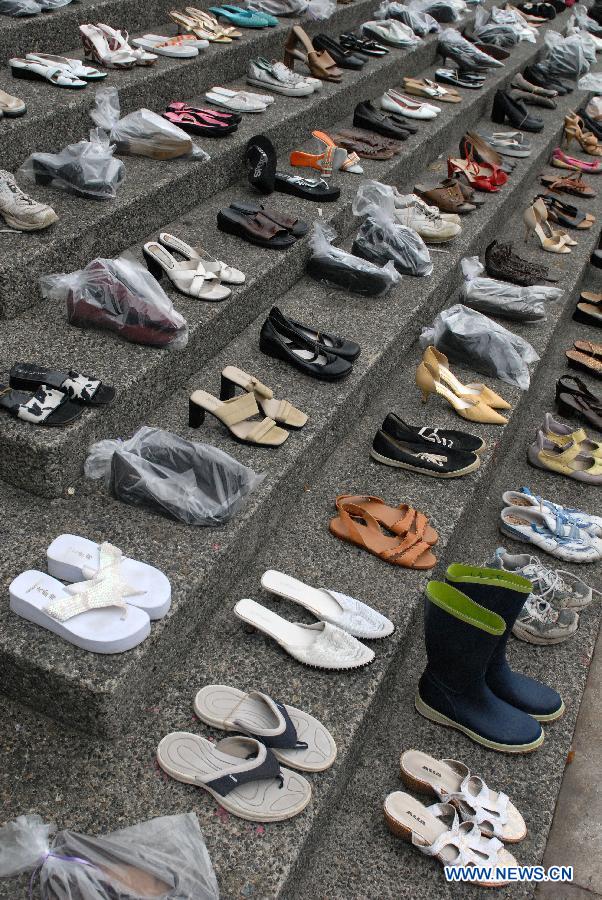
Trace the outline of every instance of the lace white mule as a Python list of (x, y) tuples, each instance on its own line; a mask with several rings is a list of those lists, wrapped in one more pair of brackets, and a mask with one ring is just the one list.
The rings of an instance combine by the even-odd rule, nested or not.
[(317, 618), (336, 626), (356, 638), (375, 639), (387, 637), (394, 631), (394, 623), (364, 603), (337, 591), (314, 588), (295, 578), (275, 570), (268, 570), (262, 575), (261, 582), (262, 586), (276, 596), (282, 597), (300, 605), (309, 611)]
[(194, 702), (194, 710), (199, 719), (211, 727), (231, 731), (242, 732), (257, 739), (270, 748), (278, 760), (288, 766), (303, 771), (324, 771), (334, 763), (337, 751), (335, 742), (328, 730), (315, 718), (299, 709), (273, 700), (268, 694), (253, 690), (247, 693), (225, 685), (207, 685), (197, 692)]
[(171, 585), (165, 574), (153, 566), (123, 556), (122, 551), (107, 542), (99, 544), (82, 537), (70, 534), (62, 534), (53, 541), (47, 550), (47, 563), (49, 574), (66, 582), (82, 582), (112, 570), (120, 584), (130, 588), (131, 593), (126, 595), (129, 603), (142, 609), (154, 620), (162, 618), (169, 609), (171, 601)]
[(166, 272), (170, 280), (176, 289), (187, 296), (208, 301), (217, 302), (227, 299), (231, 294), (231, 289), (221, 285), (219, 277), (216, 273), (208, 271), (201, 260), (185, 260), (179, 263), (160, 243), (152, 241), (146, 243), (143, 248), (144, 256), (150, 273), (159, 281)]
[(38, 571), (30, 570), (21, 574), (14, 579), (9, 588), (11, 611), (30, 622), (40, 626), (80, 648), (94, 653), (109, 654), (125, 652), (140, 644), (150, 633), (150, 619), (145, 611), (129, 604), (129, 593), (112, 579), (100, 577), (67, 587), (53, 577)]
[(401, 777), (407, 787), (415, 791), (436, 797), (441, 801), (452, 804), (457, 810), (462, 820), (476, 824), (484, 836), (497, 838), (507, 843), (515, 843), (524, 839), (527, 833), (526, 825), (522, 816), (504, 793), (490, 790), (481, 777), (472, 774), (464, 763), (451, 759), (439, 760), (423, 752), (411, 749), (402, 753), (400, 761)]
[(168, 233), (162, 232), (159, 236), (159, 243), (168, 249), (180, 254), (193, 265), (200, 261), (205, 271), (214, 275), (224, 283), (238, 285), (244, 283), (245, 279), (244, 273), (238, 269), (216, 258), (203, 248), (199, 246), (193, 247), (177, 237)]
[(341, 629), (327, 622), (320, 622), (310, 625), (301, 624), (288, 621), (251, 599), (241, 599), (234, 607), (235, 614), (253, 630), (260, 631), (277, 642), (287, 653), (300, 662), (313, 667), (325, 669), (343, 670), (361, 667), (373, 661), (375, 653), (353, 637)]
[(481, 880), (473, 883), (485, 887), (502, 886), (510, 882), (495, 878), (497, 868), (517, 866), (516, 861), (497, 838), (485, 838), (476, 825), (469, 822), (460, 823), (456, 809), (449, 803), (438, 803), (428, 807), (406, 793), (398, 791), (390, 794), (385, 798), (384, 809), (385, 820), (391, 832), (414, 846), (424, 854), (435, 858), (444, 866), (466, 866), (491, 867), (492, 880), (487, 881)]

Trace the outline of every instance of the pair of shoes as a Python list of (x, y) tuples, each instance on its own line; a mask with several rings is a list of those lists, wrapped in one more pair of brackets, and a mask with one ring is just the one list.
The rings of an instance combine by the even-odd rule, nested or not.
[(593, 156), (602, 156), (602, 146), (599, 144), (598, 137), (590, 131), (585, 130), (583, 119), (578, 114), (570, 113), (564, 118), (564, 141), (568, 150), (573, 140), (577, 141), (583, 151), (587, 154)]
[(583, 213), (575, 206), (562, 201), (548, 193), (538, 195), (537, 199), (542, 201), (547, 207), (549, 220), (565, 227), (581, 230), (588, 230), (594, 225), (596, 220), (592, 213)]
[(563, 642), (575, 634), (579, 624), (579, 611), (591, 604), (595, 591), (573, 573), (546, 567), (537, 556), (526, 554), (511, 554), (502, 547), (497, 547), (491, 566), (525, 578), (531, 582), (532, 590), (517, 618), (512, 630), (515, 637), (528, 643), (547, 646)]
[(512, 159), (504, 160), (500, 153), (480, 134), (468, 131), (464, 133), (459, 143), (459, 151), (465, 159), (472, 160), (479, 164), (492, 167), (494, 171), (492, 180), (498, 187), (502, 186), (507, 182), (507, 178), (512, 172), (516, 164)]
[(428, 522), (427, 516), (404, 503), (396, 507), (387, 506), (382, 498), (365, 495), (343, 495), (336, 498), (337, 516), (329, 521), (329, 530), (331, 534), (341, 540), (364, 549), (386, 562), (400, 567), (422, 570), (433, 568), (436, 563), (436, 558), (430, 549), (438, 540), (438, 533)]
[(320, 79), (299, 75), (282, 62), (278, 61), (271, 62), (263, 57), (257, 57), (249, 61), (246, 80), (250, 85), (266, 88), (276, 93), (291, 97), (307, 97), (320, 89), (322, 83)]
[(213, 105), (224, 109), (231, 113), (237, 114), (248, 113), (256, 113), (265, 112), (269, 106), (273, 103), (275, 98), (270, 95), (253, 93), (253, 92), (233, 90), (220, 86), (215, 86), (205, 93), (206, 100)]
[[(263, 194), (269, 194), (276, 191), (318, 202), (334, 202), (340, 197), (340, 189), (330, 186), (324, 175), (318, 179), (307, 179), (277, 171), (277, 157), (275, 148), (270, 139), (263, 135), (257, 135), (249, 139), (245, 152), (245, 159), (249, 183)], [(328, 152), (334, 157), (334, 149), (330, 147)]]
[(217, 214), (217, 226), (220, 231), (238, 236), (255, 245), (272, 249), (286, 249), (292, 246), (301, 237), (308, 233), (309, 227), (303, 220), (286, 215), (261, 204), (251, 203), (247, 201), (234, 201), (229, 207), (220, 209)]
[(511, 170), (510, 166), (504, 163), (501, 157), (481, 136), (468, 132), (460, 140), (460, 152), (464, 155), (460, 158), (447, 158), (448, 177), (456, 177), (477, 190), (489, 192), (496, 192), (508, 181), (508, 175), (504, 168)]
[[(12, 76), (19, 79), (36, 80), (46, 81), (58, 87), (80, 89), (87, 87), (89, 82), (99, 81), (107, 77), (107, 73), (101, 73), (97, 69), (83, 65), (79, 60), (42, 53), (28, 53), (25, 58), (13, 58), (9, 60)], [(3, 115), (14, 116), (22, 115), (26, 109), (26, 105), (2, 91), (3, 96), (8, 99), (5, 104), (0, 102), (0, 111)]]
[(342, 69), (346, 69), (359, 71), (363, 68), (367, 61), (367, 57), (355, 51), (345, 48), (339, 43), (325, 34), (319, 33), (313, 39), (313, 45), (316, 50), (327, 52), (338, 66)]
[(144, 49), (131, 47), (129, 43), (129, 36), (127, 32), (113, 28), (101, 23), (95, 24), (83, 24), (78, 27), (83, 42), (85, 58), (93, 60), (105, 68), (128, 69), (136, 66), (148, 66), (154, 64), (158, 58), (157, 54), (148, 52)]
[(304, 62), (313, 77), (321, 80), (333, 82), (340, 82), (343, 74), (342, 69), (338, 67), (333, 58), (326, 50), (318, 51), (305, 31), (300, 26), (295, 25), (290, 32), (285, 45), (284, 56), (284, 63), (289, 69), (294, 70), (295, 59)]
[(536, 497), (524, 487), (521, 492), (505, 492), (502, 499), (505, 505), (500, 514), (500, 531), (515, 540), (532, 544), (552, 556), (572, 563), (589, 563), (598, 561), (602, 557), (601, 520), (583, 513), (579, 510), (568, 510)]
[(242, 32), (230, 25), (222, 25), (211, 12), (193, 7), (187, 7), (184, 14), (174, 9), (168, 13), (171, 20), (178, 25), (178, 34), (191, 35), (201, 40), (213, 43), (230, 43), (234, 40), (242, 37)]
[(493, 122), (503, 125), (507, 119), (513, 127), (521, 130), (535, 133), (542, 132), (544, 125), (543, 120), (529, 114), (521, 99), (514, 98), (509, 92), (497, 90), (494, 97), (492, 112), (491, 117)]
[(389, 53), (389, 49), (382, 44), (378, 42), (365, 37), (361, 37), (352, 32), (347, 32), (339, 35), (339, 44), (344, 49), (365, 58), (376, 57), (382, 57)]
[(464, 215), (473, 211), (477, 208), (476, 204), (467, 200), (463, 188), (472, 195), (472, 189), (467, 185), (463, 186), (457, 179), (449, 179), (441, 183), (431, 186), (423, 184), (414, 185), (414, 194), (431, 206), (437, 207), (443, 214)]
[(486, 80), (484, 75), (473, 73), (467, 71), (443, 68), (436, 69), (434, 77), (436, 82), (449, 85), (458, 88), (470, 89), (477, 90), (482, 88)]
[(401, 152), (402, 140), (406, 140), (406, 134), (401, 140), (395, 140), (378, 135), (374, 132), (355, 127), (353, 128), (341, 129), (332, 136), (336, 144), (357, 155), (358, 157), (367, 159), (384, 160), (390, 159)]
[[(577, 304), (573, 315), (573, 319), (584, 324), (591, 325), (598, 327), (602, 327), (602, 303), (597, 299), (592, 302), (592, 300), (583, 299), (583, 295), (581, 295), (580, 300)], [(592, 295), (598, 297), (601, 295)]]
[(132, 39), (132, 46), (140, 49), (147, 50), (160, 56), (184, 59), (197, 57), (200, 50), (205, 49), (209, 46), (209, 40), (201, 39), (192, 34), (179, 34), (175, 36), (159, 35), (148, 33), (138, 38)]
[[(236, 28), (262, 29), (268, 27), (276, 27), (279, 23), (277, 17), (267, 13), (244, 8), (230, 4), (221, 4), (223, 5), (209, 7), (209, 13), (212, 13), (218, 20), (222, 19)], [(190, 7), (186, 10), (190, 13)]]
[(272, 308), (261, 328), (259, 346), (261, 351), (271, 357), (285, 361), (305, 374), (317, 379), (327, 381), (337, 381), (348, 376), (351, 372), (355, 361), (361, 353), (359, 345), (334, 334), (305, 325), (288, 317), (277, 307)]
[(19, 419), (38, 425), (57, 426), (68, 425), (80, 417), (85, 406), (98, 407), (110, 405), (115, 395), (115, 389), (90, 375), (81, 375), (73, 370), (52, 369), (35, 363), (16, 362), (9, 372), (9, 387), (2, 386), (0, 396), (0, 406)]
[(427, 120), (431, 120), (437, 117), (441, 111), (441, 108), (431, 103), (424, 102), (420, 103), (415, 101), (396, 90), (391, 88), (384, 93), (378, 102), (381, 109), (387, 112), (402, 116), (409, 119)]
[(452, 407), (456, 413), (466, 420), (475, 422), (502, 425), (507, 424), (507, 419), (496, 410), (507, 410), (512, 407), (496, 393), (482, 383), (462, 384), (450, 371), (447, 357), (433, 346), (429, 346), (424, 351), (422, 360), (416, 371), (416, 384), (422, 395), (423, 403), (427, 402), (432, 392), (443, 397)]
[(374, 20), (363, 23), (361, 28), (362, 33), (380, 44), (399, 49), (416, 47), (420, 40), (409, 26), (405, 25), (401, 22), (394, 19), (386, 19), (382, 20)]
[(532, 148), (530, 143), (521, 131), (512, 131), (510, 132), (495, 132), (486, 136), (478, 135), (486, 141), (491, 148), (501, 156), (513, 158), (525, 158), (531, 155)]
[(554, 90), (559, 95), (565, 95), (573, 90), (569, 85), (557, 78), (551, 76), (543, 63), (537, 63), (526, 67), (524, 71), (524, 76), (527, 81), (538, 87), (550, 90)]
[(210, 137), (224, 137), (235, 132), (243, 117), (238, 113), (225, 112), (211, 108), (195, 107), (179, 101), (172, 101), (161, 116), (188, 133), (202, 135)]
[[(569, 367), (581, 370), (594, 377), (602, 378), (602, 344), (586, 341), (579, 340), (574, 342), (574, 349), (567, 350), (565, 354)], [(599, 312), (593, 313), (589, 313), (589, 311), (581, 311), (583, 317), (578, 317), (577, 321), (583, 321), (585, 312), (591, 316), (597, 315), (598, 319), (602, 319)], [(586, 324), (592, 324), (592, 320), (588, 319)], [(577, 310), (573, 317), (577, 317)]]
[(481, 50), (457, 32), (449, 29), (440, 35), (437, 47), (437, 53), (442, 59), (444, 67), (448, 58), (456, 63), (460, 72), (460, 78), (464, 78), (464, 73), (482, 73), (491, 68), (503, 67), (504, 63)]
[(406, 424), (400, 417), (393, 413), (389, 413), (374, 438), (370, 455), (376, 461), (395, 468), (399, 468), (420, 474), (442, 478), (458, 477), (476, 470), (480, 465), (479, 452), (486, 446), (480, 438), (458, 431), (434, 427), (424, 427), (418, 428)]
[(40, 626), (79, 648), (95, 653), (108, 654), (125, 652), (140, 644), (150, 633), (150, 622), (165, 617), (171, 602), (171, 586), (164, 573), (148, 564), (124, 557), (120, 549), (107, 542), (99, 544), (77, 535), (63, 534), (56, 538), (46, 550), (48, 574), (33, 570), (23, 572), (14, 579), (9, 588), (11, 611), (30, 622)]
[[(160, 233), (158, 241), (147, 242), (143, 248), (144, 259), (150, 272), (159, 282), (165, 272), (177, 291), (190, 297), (208, 301), (223, 301), (231, 295), (231, 289), (226, 284), (239, 285), (245, 282), (245, 276), (241, 271), (215, 258), (201, 247), (194, 248), (179, 238), (168, 233)], [(184, 259), (178, 262), (172, 252), (180, 254)]]
[(558, 146), (552, 153), (550, 164), (554, 167), (576, 171), (589, 174), (600, 174), (602, 171), (601, 161), (589, 162), (567, 155)]
[(528, 92), (538, 96), (554, 99), (558, 96), (558, 91), (543, 87), (530, 82), (525, 76), (519, 73), (512, 79), (511, 87), (522, 92)]
[(440, 213), (436, 207), (429, 206), (417, 196), (413, 195), (401, 196), (397, 195), (395, 199), (395, 219), (398, 223), (414, 230), (426, 243), (443, 243), (450, 240), (461, 232), (461, 226), (458, 221), (458, 217), (453, 214)]
[(42, 230), (49, 227), (58, 220), (58, 216), (52, 207), (34, 200), (21, 190), (12, 174), (4, 170), (0, 170), (0, 214), (8, 226), (18, 231), (33, 231)]
[(365, 101), (357, 104), (354, 110), (353, 123), (355, 127), (368, 130), (385, 137), (399, 142), (405, 140), (416, 130), (415, 126), (411, 126), (409, 122), (401, 112), (389, 114), (381, 109), (377, 109), (373, 101)]
[(553, 175), (540, 175), (540, 182), (550, 191), (556, 193), (564, 193), (589, 199), (596, 197), (596, 193), (583, 179), (579, 173), (575, 170), (574, 174), (564, 177)]
[(601, 445), (590, 440), (582, 429), (572, 432), (569, 426), (565, 426), (569, 434), (560, 434), (555, 430), (538, 430), (535, 440), (528, 450), (528, 461), (532, 466), (552, 472), (592, 485), (602, 485), (602, 453), (598, 452)]
[(554, 517), (563, 519), (565, 523), (575, 526), (587, 534), (595, 542), (602, 538), (602, 516), (595, 516), (577, 508), (566, 507), (548, 500), (540, 496), (534, 495), (528, 487), (524, 487), (519, 491), (506, 491), (502, 498), (504, 504), (543, 512), (551, 513)]
[[(281, 446), (290, 435), (286, 428), (298, 430), (307, 423), (308, 417), (286, 400), (275, 400), (273, 391), (256, 378), (233, 366), (227, 366), (222, 370), (221, 377), (220, 397), (218, 398), (202, 390), (197, 390), (192, 393), (189, 400), (189, 427), (198, 428), (204, 423), (206, 411), (210, 413), (227, 427), (230, 434), (237, 442), (257, 446), (274, 447)], [(261, 412), (265, 417), (260, 421), (253, 421), (253, 416), (258, 416)], [(244, 393), (237, 397), (236, 388), (241, 388)]]
[(528, 753), (538, 748), (545, 738), (541, 723), (556, 721), (564, 712), (564, 703), (556, 691), (524, 674), (513, 671), (508, 662), (506, 654), (509, 635), (532, 589), (530, 580), (498, 568), (489, 568), (452, 563), (445, 572), (446, 582), (431, 581), (427, 586), (424, 619), (427, 666), (420, 679), (415, 700), (416, 711), (432, 721), (458, 730), (485, 747), (507, 753)]
[(543, 281), (556, 282), (559, 278), (550, 274), (547, 266), (542, 265), (523, 259), (513, 252), (513, 245), (509, 242), (503, 244), (493, 240), (487, 247), (485, 253), (485, 267), (488, 275), (492, 278), (513, 283), (522, 286), (531, 286)]
[(438, 102), (446, 102), (457, 103), (462, 102), (462, 96), (456, 91), (445, 88), (440, 84), (427, 78), (420, 79), (409, 77), (403, 77), (404, 90), (410, 95), (424, 97), (430, 100), (434, 100)]
[(333, 172), (347, 172), (355, 174), (363, 174), (364, 170), (360, 164), (359, 156), (353, 152), (349, 153), (345, 148), (337, 146), (334, 140), (325, 131), (312, 131), (312, 135), (321, 146), (321, 152), (317, 154), (304, 151), (292, 151), (289, 160), (292, 166), (316, 169), (321, 172), (326, 179), (330, 178)]
[[(577, 418), (585, 422), (598, 430), (602, 432), (602, 399), (596, 395), (578, 378), (570, 376), (563, 376), (556, 382), (556, 402), (559, 412), (566, 416)], [(602, 295), (598, 295), (600, 299), (602, 303)]]
[(548, 207), (539, 196), (533, 204), (524, 211), (523, 218), (525, 225), (525, 244), (531, 232), (538, 238), (542, 249), (548, 252), (559, 254), (566, 254), (571, 252), (571, 245), (577, 244), (563, 232), (553, 229), (548, 222)]

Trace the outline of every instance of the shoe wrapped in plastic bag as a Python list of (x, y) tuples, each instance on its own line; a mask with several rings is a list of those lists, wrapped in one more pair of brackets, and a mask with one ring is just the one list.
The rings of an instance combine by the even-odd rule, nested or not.
[(414, 12), (425, 13), (436, 20), (438, 23), (447, 24), (460, 20), (467, 9), (467, 5), (461, 0), (411, 0), (407, 7)]
[(575, 19), (577, 24), (580, 28), (593, 34), (602, 36), (602, 25), (588, 15), (588, 8), (583, 4), (576, 4), (573, 10), (573, 15), (571, 18)]
[(464, 283), (461, 289), (460, 298), (467, 305), (482, 312), (524, 322), (534, 322), (546, 319), (545, 302), (557, 300), (563, 295), (562, 289), (538, 285), (523, 287), (484, 276), (485, 270), (478, 257), (462, 258), (461, 265), (464, 277)]
[(315, 21), (321, 21), (329, 19), (336, 10), (336, 4), (335, 0), (309, 0), (306, 12), (308, 19)]
[(107, 834), (92, 836), (65, 830), (57, 833), (54, 823), (45, 824), (39, 815), (22, 815), (0, 828), (0, 879), (31, 872), (29, 897), (33, 897), (34, 886), (37, 881), (42, 900), (168, 900), (219, 900), (219, 889), (212, 865), (195, 813), (154, 818)]
[(531, 344), (479, 312), (459, 303), (437, 314), (432, 326), (423, 329), (420, 338), (421, 349), (433, 345), (454, 361), (471, 368), (484, 375), (497, 378), (526, 391), (531, 383), (528, 365), (540, 359)]
[(165, 430), (143, 426), (128, 441), (104, 440), (91, 446), (84, 468), (86, 476), (95, 479), (102, 478), (114, 497), (124, 502), (148, 509), (188, 525), (211, 526), (224, 525), (240, 508), (248, 496), (266, 477), (243, 465), (226, 453), (212, 446), (187, 440)]
[(589, 72), (590, 64), (587, 58), (583, 42), (580, 36), (576, 34), (565, 37), (553, 30), (548, 30), (544, 37), (545, 55), (540, 62), (550, 76), (575, 80)]
[(307, 272), (314, 279), (366, 296), (383, 296), (402, 279), (391, 260), (381, 268), (352, 254), (333, 246), (332, 242), (336, 236), (335, 231), (316, 219), (309, 242), (312, 253), (307, 266)]
[(115, 148), (110, 145), (107, 136), (95, 129), (90, 132), (90, 140), (69, 145), (57, 154), (35, 152), (28, 157), (18, 171), (30, 182), (43, 185), (48, 185), (75, 194), (86, 199), (103, 200), (115, 199), (118, 187), (125, 181), (125, 167), (122, 161), (115, 159), (113, 155)]
[(308, 0), (243, 0), (242, 6), (246, 9), (257, 12), (262, 12), (279, 17), (284, 17), (301, 16), (306, 12), (308, 5)]
[(118, 92), (115, 87), (102, 87), (96, 91), (94, 108), (89, 113), (96, 125), (110, 136), (110, 141), (116, 145), (118, 152), (133, 155), (138, 155), (161, 160), (179, 158), (185, 158), (206, 161), (210, 159), (209, 155), (194, 143), (186, 132), (168, 120), (146, 108), (142, 108), (121, 118)]
[(394, 188), (372, 180), (362, 181), (353, 202), (353, 214), (359, 217), (368, 216), (360, 227), (352, 248), (352, 253), (378, 265), (385, 266), (391, 260), (399, 273), (422, 277), (432, 274), (433, 268), (428, 248), (420, 236), (411, 228), (398, 224), (396, 217)]
[(495, 59), (482, 51), (464, 37), (456, 30), (452, 28), (447, 28), (439, 34), (438, 52), (444, 59), (444, 63), (447, 58), (452, 59), (457, 65), (460, 70), (469, 71), (481, 71), (489, 68), (504, 67), (503, 62)]
[(407, 5), (396, 0), (383, 0), (374, 15), (375, 19), (381, 19), (392, 18), (397, 20), (408, 26), (418, 37), (425, 37), (428, 33), (437, 32), (440, 30), (439, 22), (430, 15), (417, 9), (410, 9), (411, 4)]
[(36, 15), (42, 12), (42, 6), (35, 0), (0, 0), (0, 14), (15, 17)]
[(42, 296), (47, 299), (66, 302), (69, 323), (78, 327), (92, 327), (113, 331), (126, 340), (140, 344), (178, 350), (186, 346), (188, 338), (187, 322), (174, 308), (170, 299), (147, 269), (139, 263), (125, 258), (110, 259), (96, 258), (82, 270), (42, 277), (39, 283)]

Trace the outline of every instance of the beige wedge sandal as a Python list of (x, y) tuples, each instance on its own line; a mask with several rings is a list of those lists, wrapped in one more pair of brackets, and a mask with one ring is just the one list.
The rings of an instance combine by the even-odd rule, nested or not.
[(254, 396), (257, 403), (264, 415), (272, 419), (278, 424), (294, 429), (300, 429), (308, 422), (308, 416), (293, 406), (289, 401), (276, 399), (272, 390), (254, 377), (234, 366), (227, 366), (222, 370), (220, 397), (221, 401), (228, 401), (235, 397), (235, 390), (237, 386)]
[(440, 800), (451, 804), (457, 809), (462, 820), (476, 824), (484, 836), (497, 838), (508, 843), (517, 843), (525, 838), (527, 830), (523, 817), (505, 794), (491, 790), (478, 775), (473, 775), (464, 763), (451, 759), (439, 760), (423, 752), (411, 749), (402, 753), (400, 761), (401, 778), (406, 786), (414, 791), (436, 797)]
[(277, 426), (274, 420), (267, 417), (260, 421), (247, 421), (260, 413), (254, 394), (248, 393), (225, 402), (202, 390), (195, 390), (189, 400), (189, 427), (198, 428), (204, 420), (207, 411), (222, 422), (235, 440), (241, 443), (271, 447), (281, 446), (288, 437), (288, 432)]

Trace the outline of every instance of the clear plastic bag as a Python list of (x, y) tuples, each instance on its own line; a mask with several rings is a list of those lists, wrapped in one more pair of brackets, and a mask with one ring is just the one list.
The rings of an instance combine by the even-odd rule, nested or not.
[(218, 526), (227, 522), (241, 507), (247, 497), (266, 477), (243, 465), (226, 453), (212, 446), (186, 440), (170, 432), (143, 425), (130, 440), (104, 440), (91, 446), (84, 468), (86, 476), (95, 479), (102, 478), (114, 497), (124, 502), (149, 509), (188, 525), (205, 526)]
[(392, 260), (398, 273), (421, 277), (431, 275), (433, 268), (429, 251), (421, 237), (412, 229), (397, 223), (395, 219), (395, 192), (393, 187), (373, 180), (362, 181), (353, 202), (353, 213), (357, 216), (367, 216), (360, 228), (353, 246), (353, 252), (378, 265), (384, 265)]
[(439, 36), (439, 53), (452, 59), (462, 68), (471, 69), (475, 66), (485, 68), (498, 68), (504, 65), (501, 61), (495, 59), (482, 51), (464, 37), (455, 28), (445, 28)]
[(461, 260), (461, 265), (465, 281), (461, 289), (460, 299), (469, 306), (483, 312), (519, 321), (530, 322), (546, 319), (545, 302), (558, 300), (564, 293), (558, 288), (537, 285), (529, 287), (523, 287), (483, 276), (485, 269), (478, 257), (468, 257)]
[(590, 72), (582, 77), (578, 82), (577, 87), (580, 90), (584, 90), (602, 92), (602, 74)]
[(308, 4), (308, 0), (243, 0), (243, 8), (257, 12), (264, 12), (278, 17), (297, 16), (303, 16), (307, 10)]
[(42, 900), (166, 900), (219, 900), (219, 891), (214, 871), (195, 813), (158, 817), (105, 835), (89, 836), (66, 830), (59, 832), (51, 839), (56, 829), (54, 824), (45, 824), (39, 815), (23, 815), (0, 829), (0, 877), (11, 877), (31, 871), (30, 898), (35, 882), (39, 883)]
[(413, 12), (424, 13), (435, 19), (438, 23), (448, 24), (460, 20), (467, 9), (467, 5), (461, 0), (411, 0), (407, 7)]
[(88, 199), (103, 200), (115, 199), (118, 187), (125, 181), (125, 167), (123, 162), (114, 158), (114, 149), (104, 134), (95, 129), (90, 132), (90, 140), (69, 145), (57, 154), (35, 152), (28, 157), (19, 169), (19, 173), (31, 183), (46, 184)]
[(96, 91), (94, 107), (89, 114), (97, 126), (109, 135), (112, 143), (116, 144), (118, 152), (164, 160), (178, 158), (184, 158), (206, 161), (210, 159), (209, 155), (194, 143), (186, 132), (168, 120), (146, 108), (142, 108), (120, 119), (119, 93), (115, 87), (102, 87)]
[(488, 10), (481, 8), (476, 11), (474, 34), (480, 37), (482, 41), (495, 44), (502, 47), (510, 47), (521, 41), (536, 42), (536, 30), (527, 24), (517, 11), (500, 9), (495, 6)]
[(380, 19), (393, 18), (408, 26), (419, 37), (423, 37), (432, 32), (438, 32), (440, 29), (439, 23), (430, 15), (417, 9), (412, 9), (407, 5), (396, 0), (383, 0), (380, 6), (375, 13), (375, 19)]
[(310, 20), (319, 21), (326, 20), (330, 18), (336, 10), (336, 4), (335, 0), (310, 0), (307, 7), (307, 16)]
[(54, 10), (70, 4), (74, 0), (38, 0), (41, 6), (43, 11), (52, 11)]
[(575, 80), (589, 72), (590, 67), (581, 37), (576, 34), (564, 37), (554, 30), (547, 30), (544, 39), (546, 54), (542, 61), (545, 68), (550, 76)]
[(309, 275), (317, 280), (366, 296), (383, 296), (402, 279), (392, 261), (380, 267), (332, 245), (336, 235), (335, 231), (317, 219), (308, 243), (312, 251), (307, 270)]
[(437, 314), (432, 326), (423, 329), (420, 338), (420, 345), (423, 349), (430, 345), (434, 345), (452, 360), (472, 368), (487, 376), (498, 378), (507, 383), (528, 390), (530, 383), (528, 364), (538, 361), (539, 357), (531, 344), (481, 313), (459, 303)]
[(593, 18), (589, 17), (587, 7), (582, 4), (576, 4), (573, 10), (573, 15), (571, 18), (575, 19), (578, 26), (583, 29), (593, 34), (602, 36), (602, 26)]
[[(594, 96), (588, 102), (585, 110), (587, 115), (595, 119), (602, 118), (602, 96)], [(601, 76), (597, 76), (602, 83), (602, 74)], [(600, 90), (602, 90), (601, 86)]]
[(186, 346), (189, 335), (186, 320), (175, 310), (171, 301), (155, 278), (138, 262), (121, 257), (116, 259), (95, 259), (82, 270), (43, 277), (38, 284), (43, 298), (66, 302), (69, 323), (79, 327), (91, 327), (109, 330), (132, 342), (178, 350)]
[(0, 0), (0, 14), (15, 17), (36, 15), (42, 12), (42, 6), (34, 0)]

